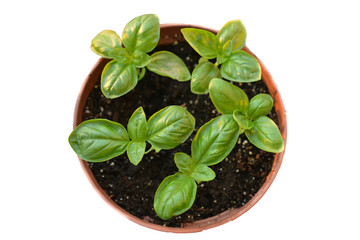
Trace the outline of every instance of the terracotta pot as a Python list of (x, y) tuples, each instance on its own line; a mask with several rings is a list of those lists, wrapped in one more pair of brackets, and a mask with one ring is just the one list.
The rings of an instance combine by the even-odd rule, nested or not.
[[(143, 226), (153, 229), (168, 232), (182, 233), (197, 232), (221, 225), (237, 218), (243, 214), (256, 204), (265, 193), (273, 181), (281, 165), (284, 153), (284, 152), (276, 154), (272, 169), (268, 176), (266, 181), (252, 199), (241, 208), (231, 209), (213, 217), (189, 223), (184, 224), (182, 228), (166, 227), (154, 224), (138, 218), (130, 214), (115, 203), (98, 184), (86, 161), (80, 160), (81, 165), (93, 187), (95, 188), (105, 201), (130, 220), (135, 222)], [(74, 128), (82, 122), (83, 118), (82, 114), (88, 97), (94, 86), (97, 82), (105, 65), (110, 60), (101, 58), (95, 65), (86, 79), (79, 94), (75, 109), (74, 120)], [(269, 72), (261, 61), (246, 47), (242, 49), (253, 55), (258, 59), (262, 69), (262, 77), (270, 92), (274, 100), (274, 107), (278, 117), (279, 127), (286, 145), (287, 129), (286, 114), (282, 100), (278, 90)], [(183, 40), (180, 30), (181, 28), (192, 27), (205, 29), (216, 33), (214, 30), (192, 25), (174, 24), (165, 24), (161, 26), (159, 46), (173, 43), (174, 41)]]

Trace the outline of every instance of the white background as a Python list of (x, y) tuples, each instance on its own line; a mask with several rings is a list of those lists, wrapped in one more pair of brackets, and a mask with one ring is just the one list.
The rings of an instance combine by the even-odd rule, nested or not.
[[(359, 113), (360, 17), (358, 1), (305, 1), (231, 1), (223, 0), (213, 1), (187, 0), (176, 1), (89, 1), (38, 1), (13, 0), (0, 2), (0, 90), (0, 138), (0, 239), (137, 239), (141, 237), (148, 239), (274, 239), (360, 239), (359, 229), (360, 199), (359, 195), (360, 147)], [(73, 112), (78, 93), (83, 81), (98, 58), (89, 48), (91, 39), (99, 32), (105, 29), (112, 29), (121, 34), (124, 25), (133, 18), (144, 13), (156, 13), (162, 23), (189, 23), (219, 29), (229, 20), (241, 19), (246, 26), (248, 34), (247, 45), (265, 64), (273, 76), (284, 100), (288, 118), (288, 143), (282, 166), (273, 184), (263, 198), (247, 213), (234, 221), (220, 227), (195, 234), (170, 234), (147, 229), (127, 220), (108, 206), (94, 190), (86, 178), (74, 153), (66, 141), (72, 129)]]

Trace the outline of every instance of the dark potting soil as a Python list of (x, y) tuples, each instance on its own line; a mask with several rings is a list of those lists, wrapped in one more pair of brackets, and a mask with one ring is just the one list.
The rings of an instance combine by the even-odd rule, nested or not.
[[(125, 210), (141, 219), (145, 219), (156, 224), (180, 228), (182, 223), (208, 218), (232, 208), (239, 208), (246, 204), (256, 193), (264, 183), (268, 174), (271, 170), (275, 154), (262, 151), (253, 146), (246, 138), (245, 134), (241, 135), (234, 149), (223, 161), (216, 165), (211, 167), (216, 173), (216, 178), (212, 181), (198, 184), (196, 200), (192, 208), (183, 214), (164, 221), (157, 216), (153, 208), (154, 196), (158, 186), (164, 178), (177, 172), (173, 156), (177, 152), (183, 152), (190, 155), (191, 142), (197, 131), (201, 126), (216, 116), (220, 115), (213, 105), (208, 95), (197, 95), (190, 92), (190, 81), (181, 82), (146, 71), (145, 77), (139, 81), (134, 90), (119, 98), (110, 100), (105, 98), (100, 91), (99, 83), (95, 86), (88, 99), (84, 112), (84, 120), (96, 118), (104, 118), (118, 122), (126, 127), (128, 121), (131, 115), (138, 107), (142, 106), (148, 118), (157, 111), (169, 105), (180, 105), (186, 108), (196, 119), (196, 129), (186, 142), (171, 150), (162, 150), (158, 153), (153, 151), (145, 155), (138, 166), (132, 165), (125, 154), (105, 162), (99, 163), (89, 163), (90, 168), (99, 184), (113, 201)], [(200, 56), (185, 42), (180, 41), (173, 45), (155, 48), (155, 51), (166, 50), (173, 52), (182, 58), (191, 72), (198, 62)], [(268, 93), (268, 89), (262, 80), (257, 82), (241, 84), (233, 83), (241, 87), (248, 95), (249, 99), (259, 93)], [(269, 116), (277, 123), (274, 109)]]

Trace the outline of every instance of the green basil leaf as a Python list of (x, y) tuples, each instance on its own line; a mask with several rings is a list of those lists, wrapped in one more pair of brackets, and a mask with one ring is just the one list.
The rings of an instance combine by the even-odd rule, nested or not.
[(145, 142), (139, 142), (131, 141), (127, 147), (127, 155), (131, 163), (137, 166), (142, 159), (145, 152), (146, 144)]
[(239, 126), (242, 131), (250, 129), (253, 127), (253, 123), (249, 120), (247, 116), (246, 116), (238, 110), (235, 110), (233, 114), (233, 117), (236, 122), (237, 122)]
[(124, 64), (130, 64), (132, 60), (130, 59), (132, 59), (131, 55), (127, 49), (123, 48), (116, 48), (112, 53), (112, 58), (118, 62)]
[(147, 66), (147, 67), (150, 71), (154, 72), (159, 75), (169, 77), (173, 79), (175, 79), (179, 81), (186, 81), (190, 80), (191, 76), (191, 75), (188, 69), (182, 59), (170, 52), (166, 51), (160, 51), (151, 55), (151, 61)]
[(136, 109), (130, 118), (127, 127), (130, 138), (135, 141), (145, 141), (147, 138), (148, 130), (145, 112), (144, 111), (142, 107), (138, 107), (140, 108)]
[(202, 63), (203, 62), (208, 62), (208, 59), (203, 57), (200, 57), (199, 62), (198, 60), (198, 64)]
[(106, 98), (114, 98), (119, 97), (127, 93), (135, 87), (137, 83), (137, 75), (136, 68), (132, 65), (121, 64), (115, 60), (113, 60), (106, 64), (103, 70), (101, 77), (101, 89)]
[(219, 41), (223, 46), (227, 41), (231, 40), (232, 42), (232, 50), (235, 51), (242, 49), (245, 44), (246, 38), (246, 30), (244, 26), (240, 20), (235, 20), (229, 22), (224, 25), (222, 29), (218, 32), (217, 36), (219, 40)]
[(179, 170), (180, 171), (187, 175), (190, 175), (193, 171), (195, 168), (197, 164), (190, 156), (184, 153), (180, 152), (178, 153), (176, 153), (174, 157), (175, 163), (177, 167)]
[(196, 94), (203, 94), (208, 93), (209, 84), (212, 79), (217, 77), (219, 73), (219, 69), (212, 63), (207, 61), (201, 63), (196, 66), (192, 74), (191, 85), (191, 91)]
[(130, 140), (128, 134), (126, 130), (121, 124), (107, 120), (103, 119), (92, 119), (94, 120), (89, 120), (82, 123), (76, 127), (69, 137), (69, 143), (73, 149), (81, 159), (91, 162), (100, 162), (108, 160), (124, 153)]
[(284, 151), (284, 142), (281, 134), (276, 124), (269, 118), (265, 116), (261, 116), (253, 121), (254, 126), (249, 130), (245, 131), (246, 136), (252, 144), (261, 149), (268, 152), (272, 152), (276, 153)]
[(122, 36), (124, 46), (132, 52), (135, 50), (139, 50), (146, 53), (152, 51), (156, 46), (159, 40), (160, 36), (160, 28), (159, 19), (156, 15), (152, 14), (146, 14), (135, 18), (128, 23), (125, 27), (123, 31)]
[(261, 67), (258, 61), (250, 54), (244, 51), (240, 50), (240, 51), (233, 52), (229, 59), (221, 65), (220, 69), (222, 76), (226, 79), (238, 82), (252, 82), (257, 81), (261, 79)]
[(169, 106), (157, 112), (150, 117), (148, 121), (148, 142), (154, 147), (161, 149), (171, 149), (184, 142), (191, 134), (195, 126), (195, 119), (185, 108), (178, 106)]
[(198, 164), (191, 174), (191, 178), (192, 177), (198, 182), (206, 181), (210, 181), (214, 179), (216, 176), (215, 172), (210, 168), (207, 166), (203, 164)]
[(207, 165), (213, 165), (223, 160), (231, 151), (234, 147), (237, 141), (240, 134), (240, 129), (237, 123), (233, 118), (232, 115), (221, 115), (205, 124), (199, 129), (192, 142), (191, 149), (192, 157), (196, 162)]
[(181, 31), (185, 39), (191, 46), (199, 55), (208, 59), (212, 59), (216, 57), (217, 56), (220, 49), (220, 43), (215, 34), (212, 33), (206, 30), (199, 29), (193, 28), (182, 28)]
[(194, 202), (196, 195), (197, 187), (196, 183), (194, 179), (181, 173), (177, 173), (167, 177), (162, 181), (155, 194), (154, 203), (154, 209), (158, 216), (164, 220), (170, 219), (173, 216), (179, 215), (190, 209)]
[(273, 101), (272, 97), (268, 94), (258, 94), (250, 100), (250, 101), (247, 113), (250, 118), (255, 119), (261, 116), (264, 116), (270, 113), (270, 112), (273, 107)]
[(209, 87), (209, 91), (210, 97), (214, 105), (220, 113), (225, 114), (233, 114), (234, 110), (238, 110), (244, 114), (248, 108), (249, 102), (248, 98), (245, 92), (241, 89), (228, 82), (221, 79), (216, 78), (210, 81)]
[(122, 48), (122, 43), (120, 38), (114, 31), (110, 30), (106, 30), (101, 32), (96, 36), (94, 37), (91, 43), (91, 47), (92, 51), (104, 58), (113, 59), (114, 52), (118, 49)]
[(151, 61), (151, 57), (147, 54), (139, 50), (135, 50), (133, 54), (133, 62), (132, 62), (136, 68), (142, 68), (149, 64)]
[(221, 64), (229, 59), (231, 55), (232, 51), (232, 44), (231, 40), (229, 40), (221, 47), (219, 55), (217, 57), (217, 63), (220, 64)]

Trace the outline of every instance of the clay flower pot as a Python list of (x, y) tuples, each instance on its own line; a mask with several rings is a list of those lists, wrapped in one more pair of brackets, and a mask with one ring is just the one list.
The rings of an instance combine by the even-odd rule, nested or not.
[[(280, 167), (284, 154), (284, 150), (283, 152), (276, 154), (270, 173), (269, 173), (265, 182), (252, 199), (243, 206), (239, 208), (233, 208), (213, 217), (189, 223), (183, 224), (181, 228), (167, 227), (155, 224), (138, 218), (132, 215), (117, 205), (106, 193), (100, 186), (96, 180), (87, 162), (80, 159), (82, 167), (91, 183), (96, 190), (103, 198), (107, 203), (130, 220), (135, 222), (143, 226), (153, 229), (168, 232), (182, 233), (197, 232), (224, 224), (239, 217), (246, 212), (260, 200), (272, 183)], [(86, 79), (79, 94), (76, 105), (73, 124), (74, 128), (83, 121), (83, 113), (85, 105), (90, 93), (99, 79), (102, 71), (104, 67), (109, 60), (101, 58), (95, 65)], [(287, 127), (286, 120), (286, 114), (282, 100), (278, 90), (269, 72), (261, 61), (246, 47), (242, 49), (256, 57), (260, 64), (262, 69), (262, 78), (268, 88), (270, 93), (274, 100), (274, 108), (278, 118), (279, 128), (286, 144)], [(167, 45), (179, 40), (179, 35), (183, 40), (180, 29), (188, 27), (202, 28), (216, 33), (216, 31), (198, 26), (176, 24), (163, 24), (161, 27), (159, 45)]]

